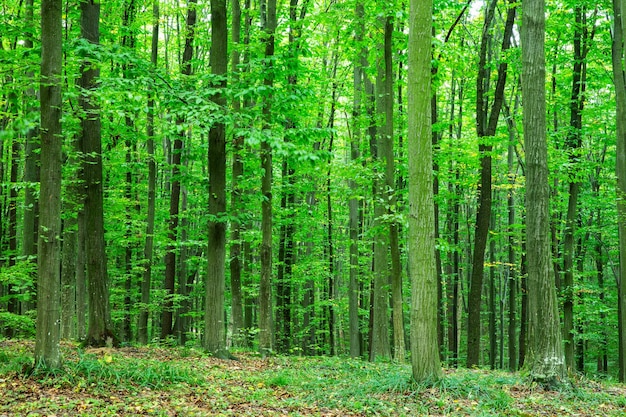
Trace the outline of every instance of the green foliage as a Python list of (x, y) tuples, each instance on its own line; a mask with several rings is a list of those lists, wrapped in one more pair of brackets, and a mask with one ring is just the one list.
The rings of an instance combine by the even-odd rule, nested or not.
[[(274, 357), (266, 359), (241, 351), (237, 351), (238, 360), (225, 361), (211, 358), (192, 348), (162, 348), (158, 347), (80, 350), (68, 345), (63, 346), (65, 364), (62, 370), (52, 373), (35, 370), (28, 379), (22, 372), (32, 363), (31, 342), (7, 343), (0, 341), (0, 386), (4, 394), (0, 399), (0, 411), (73, 413), (80, 415), (107, 415), (125, 413), (164, 415), (170, 413), (216, 415), (274, 415), (278, 411), (292, 415), (318, 415), (330, 411), (343, 415), (409, 416), (435, 413), (460, 416), (516, 416), (542, 414), (584, 414), (589, 410), (601, 410), (604, 416), (620, 416), (624, 406), (623, 388), (608, 382), (600, 383), (585, 379), (576, 381), (577, 388), (554, 392), (547, 392), (527, 387), (519, 375), (479, 370), (451, 370), (435, 385), (418, 385), (411, 381), (409, 367), (393, 363), (371, 363), (340, 357)], [(33, 392), (39, 393), (28, 401), (15, 401)]]
[(9, 332), (15, 336), (13, 337), (33, 337), (35, 334), (35, 319), (32, 314), (26, 315), (12, 313), (4, 311), (0, 311), (0, 328), (4, 333)]

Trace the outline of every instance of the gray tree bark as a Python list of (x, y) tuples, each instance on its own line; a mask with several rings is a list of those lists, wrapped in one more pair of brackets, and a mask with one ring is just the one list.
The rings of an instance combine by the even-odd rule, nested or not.
[(408, 106), (408, 135), (407, 140), (409, 163), (409, 235), (408, 239), (409, 261), (412, 288), (411, 311), (411, 358), (413, 379), (420, 382), (441, 378), (442, 372), (439, 357), (437, 326), (437, 276), (435, 262), (434, 215), (432, 169), (432, 152), (431, 99), (431, 44), (432, 0), (410, 0), (408, 60), (409, 71), (407, 88)]
[(549, 195), (546, 134), (545, 65), (545, 0), (527, 0), (522, 3), (522, 29), (521, 33), (522, 59), (522, 86), (524, 135), (526, 148), (527, 185), (526, 198), (526, 220), (528, 275), (528, 347), (525, 366), (529, 369), (532, 380), (544, 385), (551, 386), (558, 385), (565, 376), (565, 364), (561, 336), (556, 290), (553, 279), (549, 229)]

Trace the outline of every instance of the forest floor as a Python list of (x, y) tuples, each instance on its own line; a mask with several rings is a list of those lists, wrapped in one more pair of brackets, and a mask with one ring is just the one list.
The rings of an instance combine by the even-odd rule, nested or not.
[(328, 416), (626, 416), (626, 386), (614, 382), (576, 378), (571, 387), (558, 391), (546, 391), (528, 384), (521, 375), (489, 370), (445, 369), (445, 377), (434, 386), (426, 387), (410, 382), (410, 366), (390, 362), (372, 363), (347, 358), (280, 356), (262, 358), (251, 352), (236, 352), (237, 360), (218, 360), (192, 348), (128, 347), (117, 349), (81, 349), (67, 342), (62, 345), (64, 369), (53, 374), (36, 371), (26, 375), (33, 361), (33, 341), (0, 340), (0, 416)]

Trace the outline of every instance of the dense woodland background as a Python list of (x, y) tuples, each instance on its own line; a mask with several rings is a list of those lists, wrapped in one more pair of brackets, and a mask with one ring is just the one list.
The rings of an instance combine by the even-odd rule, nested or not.
[[(231, 0), (227, 15), (217, 14), (208, 2), (116, 0), (99, 5), (99, 39), (94, 38), (78, 0), (62, 3), (62, 124), (63, 130), (61, 314), (61, 337), (103, 343), (200, 343), (208, 326), (204, 321), (213, 307), (219, 344), (207, 348), (221, 355), (232, 345), (282, 353), (404, 359), (409, 337), (409, 279), (407, 241), (407, 72), (408, 4), (392, 1)], [(434, 1), (432, 60), (432, 131), (438, 290), (438, 336), (441, 359), (450, 366), (477, 365), (516, 370), (524, 363), (526, 344), (525, 150), (521, 116), (520, 3), (513, 1)], [(546, 87), (550, 198), (550, 239), (567, 366), (583, 373), (617, 374), (619, 253), (616, 183), (616, 115), (611, 57), (614, 11), (608, 1), (554, 0), (546, 4)], [(7, 337), (34, 335), (39, 179), (39, 92), (41, 49), (37, 2), (0, 0), (0, 187), (0, 326)], [(208, 144), (220, 143), (216, 126), (223, 126), (227, 167), (222, 183), (208, 183), (214, 169)], [(209, 296), (204, 285), (218, 256), (224, 256), (225, 286)], [(98, 112), (102, 152), (83, 137)], [(87, 276), (102, 280), (105, 293), (90, 292)], [(88, 335), (88, 324), (101, 319), (104, 332)], [(88, 319), (89, 302), (109, 305)], [(214, 34), (216, 25), (228, 31), (228, 45)], [(101, 208), (104, 224), (88, 223)], [(212, 248), (222, 238), (226, 243), (225, 255)], [(102, 168), (102, 179), (90, 175)]]

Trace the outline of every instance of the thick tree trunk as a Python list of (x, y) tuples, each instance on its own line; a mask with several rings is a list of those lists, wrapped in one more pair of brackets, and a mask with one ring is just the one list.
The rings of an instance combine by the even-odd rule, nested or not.
[[(81, 119), (82, 135), (82, 150), (85, 157), (83, 168), (84, 181), (86, 190), (84, 203), (86, 238), (85, 244), (86, 252), (86, 269), (88, 282), (89, 308), (88, 326), (86, 344), (92, 346), (116, 345), (118, 341), (113, 331), (110, 314), (108, 279), (104, 235), (103, 194), (103, 176), (100, 109), (92, 94), (96, 87), (99, 69), (91, 65), (90, 57), (86, 56), (82, 66), (82, 74), (79, 82), (84, 91), (80, 98), (80, 104), (86, 116)], [(81, 2), (81, 36), (92, 44), (99, 44), (99, 30), (100, 4), (89, 0)]]
[(527, 185), (526, 202), (527, 257), (528, 261), (528, 310), (529, 314), (528, 335), (528, 348), (525, 366), (529, 369), (532, 380), (544, 385), (551, 386), (560, 383), (565, 376), (565, 367), (558, 310), (558, 305), (553, 278), (549, 233), (549, 195), (546, 134), (545, 89), (545, 54), (544, 50), (545, 28), (545, 0), (529, 0), (522, 3), (523, 13), (523, 20), (521, 36), (522, 44), (522, 85), (524, 132), (526, 148)]
[(409, 270), (411, 275), (412, 289), (411, 314), (411, 351), (412, 373), (414, 379), (421, 382), (440, 378), (442, 374), (439, 358), (439, 352), (437, 336), (437, 280), (435, 262), (434, 215), (432, 169), (432, 151), (430, 109), (431, 79), (430, 63), (431, 59), (431, 42), (432, 4), (430, 0), (411, 0), (410, 5), (408, 60), (408, 109), (409, 205)]
[[(225, 285), (226, 223), (224, 219), (226, 210), (226, 153), (225, 124), (224, 120), (218, 120), (210, 127), (209, 136), (208, 163), (209, 167), (209, 200), (208, 209), (210, 218), (208, 230), (208, 266), (206, 286), (205, 315), (205, 333), (204, 344), (208, 352), (215, 356), (222, 357), (229, 357), (225, 344), (224, 301)], [(211, 27), (212, 39), (210, 55), (210, 63), (212, 74), (218, 77), (215, 86), (220, 90), (226, 87), (226, 75), (228, 59), (227, 42), (227, 31), (226, 0), (211, 0)], [(213, 95), (213, 102), (219, 107), (225, 106), (227, 99), (220, 93)]]
[(62, 108), (61, 85), (62, 53), (62, 4), (60, 0), (42, 0), (41, 11), (41, 22), (42, 44), (40, 93), (41, 107), (41, 168), (42, 178), (40, 192), (40, 231), (38, 243), (37, 317), (34, 359), (36, 367), (60, 368), (61, 364), (61, 356), (59, 347), (60, 335), (60, 267), (61, 207), (61, 151), (62, 145), (61, 126)]

